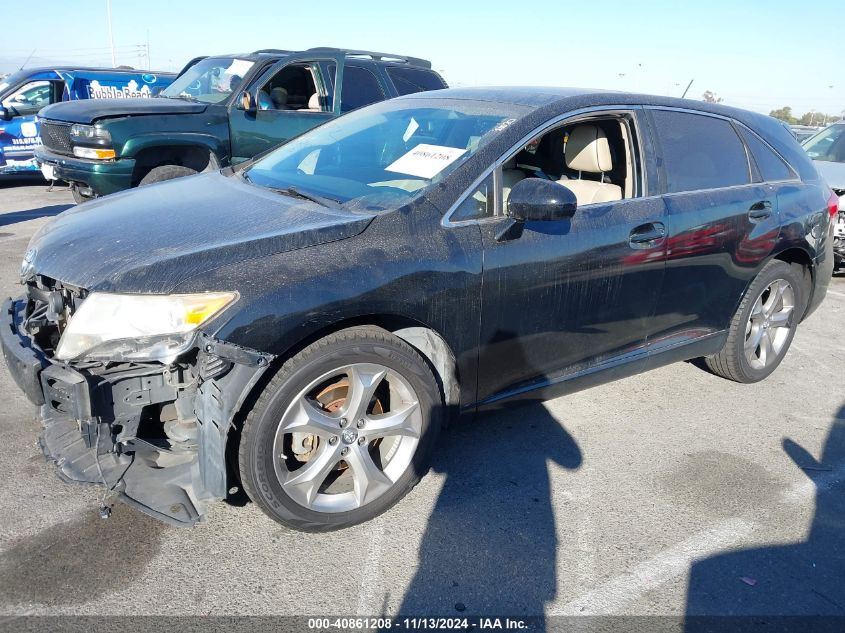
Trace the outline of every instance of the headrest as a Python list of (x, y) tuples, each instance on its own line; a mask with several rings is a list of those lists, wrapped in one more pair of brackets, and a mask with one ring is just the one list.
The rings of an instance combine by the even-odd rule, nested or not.
[(573, 170), (594, 173), (606, 172), (612, 170), (612, 162), (609, 145), (604, 131), (596, 125), (583, 124), (575, 127), (569, 136), (565, 149), (566, 166)]
[(308, 109), (313, 109), (318, 110), (322, 109), (318, 93), (313, 93), (309, 99), (308, 104)]
[(280, 86), (272, 89), (270, 95), (274, 103), (278, 106), (283, 106), (287, 104), (288, 97), (288, 93), (286, 89)]

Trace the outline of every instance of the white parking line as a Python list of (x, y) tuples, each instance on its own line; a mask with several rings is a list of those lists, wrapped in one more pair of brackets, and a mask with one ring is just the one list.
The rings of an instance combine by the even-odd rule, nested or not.
[(381, 613), (383, 605), (378, 602), (380, 597), (378, 594), (380, 586), (379, 577), (379, 567), (383, 544), (384, 532), (384, 518), (380, 516), (371, 522), (372, 530), (368, 556), (362, 574), (356, 613), (359, 616), (373, 616)]
[(591, 615), (615, 613), (653, 589), (687, 571), (695, 560), (712, 555), (715, 551), (727, 548), (739, 542), (751, 532), (754, 526), (753, 522), (738, 518), (731, 518), (696, 534), (684, 541), (661, 552), (649, 560), (639, 564), (630, 571), (616, 577), (570, 602), (559, 607), (552, 606), (547, 609), (547, 615)]
[(845, 297), (845, 293), (835, 291), (828, 289), (827, 294), (830, 294), (841, 297)]

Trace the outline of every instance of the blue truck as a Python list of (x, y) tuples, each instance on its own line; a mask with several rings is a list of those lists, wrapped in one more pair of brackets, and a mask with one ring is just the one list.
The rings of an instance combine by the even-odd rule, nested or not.
[(34, 150), (39, 143), (40, 124), (37, 116), (42, 108), (58, 102), (91, 99), (153, 97), (175, 80), (176, 74), (123, 69), (67, 67), (23, 69), (5, 78), (0, 80), (0, 175), (36, 172), (40, 169), (34, 159)]

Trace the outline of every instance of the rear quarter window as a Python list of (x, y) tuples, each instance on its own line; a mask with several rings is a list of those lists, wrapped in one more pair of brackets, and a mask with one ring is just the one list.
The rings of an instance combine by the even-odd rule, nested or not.
[(404, 95), (419, 92), (442, 89), (447, 87), (441, 78), (434, 72), (423, 69), (394, 66), (390, 66), (386, 70), (399, 95)]
[(662, 164), (665, 176), (666, 193), (675, 193), (720, 188), (747, 184), (751, 182), (748, 158), (743, 144), (731, 124), (726, 120), (690, 113), (653, 109), (652, 114), (662, 151)]
[(774, 181), (787, 180), (797, 178), (797, 175), (786, 162), (782, 159), (765, 143), (755, 134), (744, 128), (740, 128), (741, 133), (747, 145), (764, 181)]

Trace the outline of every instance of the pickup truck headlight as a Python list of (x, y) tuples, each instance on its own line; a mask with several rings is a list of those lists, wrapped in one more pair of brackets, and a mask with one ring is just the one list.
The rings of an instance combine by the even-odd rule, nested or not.
[(60, 360), (156, 361), (170, 362), (191, 346), (197, 328), (235, 302), (238, 297), (236, 292), (216, 292), (210, 293), (167, 295), (138, 295), (102, 293), (91, 293), (70, 320), (61, 337), (54, 356)]
[[(76, 157), (98, 160), (107, 160), (115, 158), (116, 154), (114, 149), (109, 146), (112, 140), (110, 133), (107, 129), (100, 127), (88, 125), (75, 124), (71, 126), (70, 133), (71, 138), (74, 142), (73, 153)], [(78, 142), (84, 143), (84, 146), (77, 145)]]

